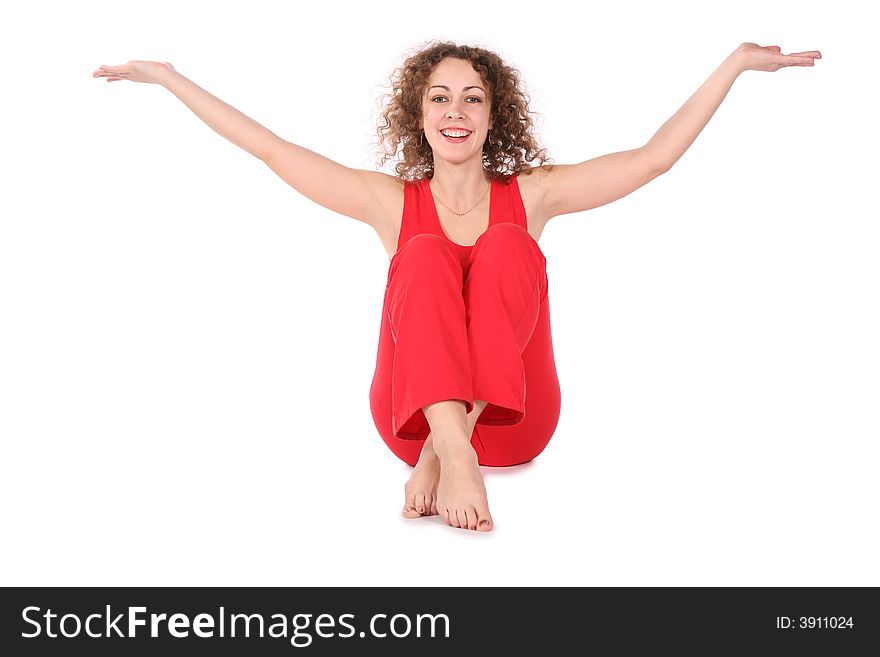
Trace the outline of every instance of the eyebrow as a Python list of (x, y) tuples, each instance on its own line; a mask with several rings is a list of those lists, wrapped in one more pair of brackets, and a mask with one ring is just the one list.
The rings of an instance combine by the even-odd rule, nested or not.
[[(466, 91), (474, 88), (479, 89), (485, 93), (485, 91), (482, 87), (475, 85), (467, 86), (462, 89), (462, 91)], [(437, 87), (442, 88), (448, 91), (451, 91), (450, 87), (443, 85), (432, 85), (429, 90)]]

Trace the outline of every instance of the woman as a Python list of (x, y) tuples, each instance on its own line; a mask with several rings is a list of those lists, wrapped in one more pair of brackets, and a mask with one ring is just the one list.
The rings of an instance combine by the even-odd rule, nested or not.
[[(370, 393), (371, 409), (379, 434), (397, 456), (415, 467), (405, 487), (404, 517), (439, 515), (449, 526), (489, 532), (494, 526), (479, 465), (505, 466), (530, 461), (544, 449), (557, 425), (560, 403), (550, 332), (545, 259), (537, 243), (546, 223), (554, 216), (586, 210), (618, 200), (671, 168), (703, 129), (740, 73), (746, 70), (774, 71), (786, 66), (813, 66), (818, 50), (782, 56), (778, 47), (744, 43), (731, 53), (677, 113), (643, 147), (606, 155), (573, 165), (543, 165), (547, 160), (529, 133), (532, 125), (516, 73), (491, 51), (443, 42), (426, 47), (405, 60), (385, 112), (379, 140), (389, 142), (392, 156), (403, 143), (397, 175), (348, 168), (281, 138), (179, 74), (169, 62), (132, 61), (120, 66), (100, 66), (93, 77), (160, 84), (176, 95), (212, 129), (260, 159), (298, 191), (324, 207), (369, 224), (375, 229), (390, 258), (376, 369)], [(542, 166), (528, 166), (537, 158)]]

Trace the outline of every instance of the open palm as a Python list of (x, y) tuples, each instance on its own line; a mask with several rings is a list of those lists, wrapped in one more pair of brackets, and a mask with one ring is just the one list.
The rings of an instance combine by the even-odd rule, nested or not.
[(172, 64), (168, 62), (159, 62), (138, 60), (134, 60), (118, 66), (101, 66), (93, 72), (93, 77), (106, 77), (108, 82), (123, 80), (128, 80), (136, 82), (157, 83), (159, 75), (163, 69), (167, 69), (176, 70)]
[(754, 43), (742, 43), (737, 50), (737, 55), (740, 59), (743, 70), (755, 70), (773, 72), (783, 67), (794, 66), (813, 66), (815, 59), (821, 58), (821, 53), (817, 51), (810, 51), (794, 53), (787, 55), (781, 55), (781, 49), (777, 46), (761, 47)]

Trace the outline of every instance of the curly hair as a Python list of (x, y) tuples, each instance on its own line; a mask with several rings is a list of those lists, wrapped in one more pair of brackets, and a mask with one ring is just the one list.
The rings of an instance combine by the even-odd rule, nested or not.
[(408, 57), (391, 78), (392, 92), (381, 97), (391, 97), (380, 115), (385, 124), (378, 127), (379, 143), (383, 156), (378, 162), (379, 167), (396, 155), (402, 142), (402, 158), (394, 168), (399, 179), (411, 181), (425, 177), (433, 178), (434, 167), (433, 152), (428, 142), (421, 139), (420, 123), (423, 110), (423, 97), (432, 71), (444, 58), (451, 57), (469, 61), (487, 86), (491, 101), (492, 143), (487, 139), (483, 146), (482, 157), (485, 172), (489, 178), (509, 184), (512, 175), (532, 172), (529, 163), (537, 159), (543, 169), (552, 170), (552, 164), (544, 164), (550, 159), (531, 134), (533, 123), (529, 115), (538, 113), (528, 110), (528, 95), (521, 91), (518, 71), (506, 65), (496, 53), (481, 48), (447, 42), (432, 42)]

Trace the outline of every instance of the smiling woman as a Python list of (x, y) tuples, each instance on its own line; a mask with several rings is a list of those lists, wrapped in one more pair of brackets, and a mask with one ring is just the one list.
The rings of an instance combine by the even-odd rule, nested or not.
[(531, 113), (516, 71), (487, 49), (443, 42), (428, 46), (408, 57), (396, 73), (378, 132), (384, 151), (379, 166), (400, 151), (394, 182), (382, 195), (390, 264), (370, 404), (376, 426), (391, 452), (415, 468), (405, 488), (404, 517), (414, 518), (436, 514), (455, 527), (490, 531), (493, 523), (479, 465), (510, 466), (533, 460), (546, 447), (559, 419), (560, 395), (550, 337), (546, 260), (536, 240), (544, 221), (537, 185), (553, 167), (532, 134)]
[[(532, 168), (529, 163), (537, 160), (546, 170), (552, 170), (549, 157), (533, 135), (534, 127), (528, 96), (523, 90), (518, 71), (505, 63), (497, 54), (484, 49), (441, 42), (422, 49), (405, 59), (403, 65), (395, 70), (391, 80), (391, 91), (383, 97), (389, 99), (381, 115), (381, 123), (377, 129), (381, 156), (377, 163), (380, 167), (400, 152), (400, 161), (393, 167), (401, 179), (410, 181), (433, 176), (435, 165), (433, 143), (455, 144), (468, 143), (481, 154), (480, 163), (490, 179), (501, 180), (516, 174), (530, 175)], [(472, 83), (452, 84), (451, 80), (430, 80), (441, 61), (451, 59), (467, 63), (475, 78)], [(443, 115), (452, 103), (464, 105), (470, 119), (476, 120), (475, 111), (490, 122), (486, 129), (480, 131), (476, 125), (464, 124), (458, 119), (442, 120)], [(474, 133), (463, 139), (446, 139), (438, 130), (446, 128), (464, 128)], [(438, 113), (438, 121), (430, 135), (424, 128), (423, 110)]]

